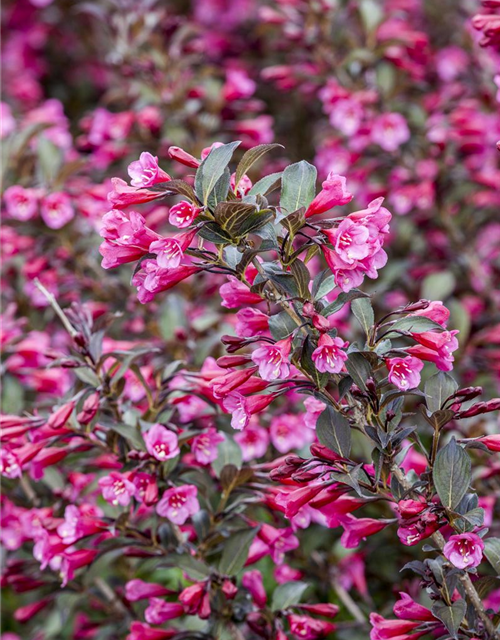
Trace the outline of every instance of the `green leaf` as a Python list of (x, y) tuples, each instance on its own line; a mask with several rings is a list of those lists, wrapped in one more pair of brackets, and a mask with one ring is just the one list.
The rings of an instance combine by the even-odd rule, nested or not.
[(223, 175), (231, 159), (235, 149), (239, 146), (240, 142), (236, 141), (213, 149), (200, 165), (197, 171), (195, 179), (195, 187), (196, 195), (204, 205), (207, 205), (209, 197), (219, 180)]
[(145, 450), (145, 445), (144, 440), (141, 433), (138, 428), (132, 425), (126, 424), (116, 424), (111, 426), (110, 425), (111, 430), (116, 432), (128, 441), (129, 441), (133, 448), (140, 450)]
[(310, 298), (309, 286), (311, 278), (310, 273), (308, 269), (304, 263), (301, 260), (297, 259), (290, 265), (290, 270), (294, 278), (297, 285), (298, 290), (300, 297), (306, 300)]
[(372, 370), (367, 360), (358, 352), (352, 352), (345, 363), (346, 369), (356, 385), (362, 390), (366, 390), (366, 381), (372, 377)]
[(407, 331), (417, 333), (438, 329), (442, 331), (443, 327), (437, 323), (430, 319), (422, 316), (408, 316), (399, 320), (398, 320), (390, 327), (389, 331), (395, 330), (402, 331)]
[(297, 581), (292, 581), (280, 585), (276, 588), (273, 594), (271, 607), (273, 611), (277, 611), (284, 610), (293, 605), (299, 604), (303, 594), (309, 585), (303, 582)]
[(318, 301), (332, 291), (336, 286), (334, 277), (330, 270), (326, 269), (318, 274), (313, 280), (312, 291), (313, 298)]
[(257, 533), (258, 529), (254, 528), (252, 529), (246, 529), (231, 536), (227, 542), (225, 542), (221, 559), (219, 563), (219, 572), (225, 575), (235, 575), (243, 568), (248, 556), (249, 549)]
[(274, 215), (273, 211), (269, 209), (256, 211), (246, 218), (241, 225), (235, 232), (240, 237), (247, 235), (245, 234), (253, 233), (272, 222)]
[(351, 310), (363, 329), (366, 335), (368, 336), (371, 328), (374, 323), (374, 314), (370, 298), (359, 298), (352, 301), (351, 306)]
[(358, 298), (369, 297), (367, 294), (357, 289), (352, 289), (350, 292), (344, 293), (339, 294), (336, 300), (328, 305), (321, 311), (321, 315), (327, 317), (340, 310), (346, 303)]
[(447, 629), (453, 638), (457, 638), (457, 634), (459, 630), (467, 609), (466, 603), (463, 599), (455, 601), (451, 606), (438, 603), (432, 607), (432, 614), (441, 621)]
[(426, 381), (424, 389), (425, 393), (427, 408), (433, 413), (436, 411), (440, 410), (447, 398), (454, 394), (458, 387), (458, 386), (454, 379), (448, 374), (444, 372), (439, 372), (432, 376)]
[(351, 446), (351, 430), (348, 420), (338, 412), (332, 406), (328, 406), (320, 415), (317, 421), (316, 428), (316, 432), (319, 442), (327, 447), (331, 450), (346, 458), (349, 457)]
[(264, 196), (268, 194), (277, 188), (278, 188), (281, 182), (283, 172), (278, 172), (267, 175), (263, 178), (254, 184), (250, 190), (247, 195), (260, 195)]
[(500, 575), (500, 538), (491, 537), (484, 540), (485, 547), (484, 554), (490, 563), (497, 573), (497, 575)]
[(439, 451), (436, 457), (433, 470), (433, 479), (435, 487), (443, 505), (447, 508), (453, 510), (459, 503), (465, 494), (470, 484), (471, 478), (471, 460), (465, 450), (457, 444), (454, 436), (448, 444)]
[(316, 186), (317, 171), (314, 166), (303, 160), (289, 166), (284, 170), (282, 178), (282, 187), (280, 201), (280, 207), (287, 212), (291, 213), (303, 207), (307, 207), (311, 203), (315, 196)]
[(166, 184), (167, 192), (170, 192), (181, 195), (185, 197), (194, 204), (197, 204), (198, 202), (195, 192), (192, 186), (186, 182), (179, 179), (175, 179), (170, 181)]
[(444, 300), (454, 291), (456, 283), (455, 276), (449, 271), (443, 271), (428, 275), (424, 280), (422, 284), (422, 297), (426, 299), (435, 300)]
[(228, 434), (224, 434), (224, 441), (218, 444), (218, 454), (216, 459), (212, 464), (212, 468), (219, 478), (222, 471), (225, 466), (230, 464), (235, 466), (239, 469), (242, 463), (242, 454), (239, 446)]
[(208, 222), (203, 225), (198, 232), (199, 236), (215, 244), (228, 244), (232, 243), (232, 239), (230, 235), (220, 227), (221, 226), (214, 222)]
[(243, 156), (237, 167), (235, 175), (235, 186), (234, 190), (236, 193), (239, 182), (242, 178), (254, 164), (256, 162), (268, 152), (275, 148), (285, 148), (280, 144), (275, 143), (271, 144), (264, 144), (256, 146), (248, 150)]
[(276, 340), (281, 340), (289, 336), (293, 331), (297, 329), (297, 323), (284, 311), (274, 315), (269, 318), (269, 329), (273, 338)]
[(196, 559), (189, 555), (184, 555), (180, 556), (176, 556), (172, 566), (178, 567), (184, 571), (194, 580), (204, 580), (210, 575), (210, 571), (209, 567), (199, 560)]
[(256, 205), (246, 204), (240, 201), (233, 201), (231, 202), (222, 202), (218, 204), (215, 210), (214, 215), (216, 221), (221, 227), (223, 229), (232, 235), (236, 234), (239, 228), (245, 220), (247, 218), (256, 211)]

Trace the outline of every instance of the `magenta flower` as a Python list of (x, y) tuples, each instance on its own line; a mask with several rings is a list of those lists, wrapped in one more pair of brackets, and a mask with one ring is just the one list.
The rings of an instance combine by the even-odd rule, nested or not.
[(149, 252), (149, 247), (155, 240), (159, 240), (160, 236), (146, 226), (145, 218), (139, 213), (132, 211), (126, 214), (114, 208), (103, 216), (100, 234), (104, 239), (99, 250), (103, 258), (102, 267), (106, 269), (116, 267), (120, 265), (138, 260)]
[(322, 184), (322, 190), (318, 193), (309, 206), (306, 212), (306, 217), (308, 217), (326, 212), (334, 207), (349, 203), (353, 197), (346, 187), (346, 178), (332, 172), (328, 174), (327, 178)]
[(260, 608), (265, 607), (267, 600), (267, 595), (263, 584), (262, 573), (258, 570), (249, 570), (242, 577), (242, 586), (247, 589), (256, 605)]
[(270, 440), (268, 431), (261, 427), (250, 424), (247, 428), (240, 432), (235, 434), (234, 438), (241, 448), (243, 461), (255, 460), (265, 455)]
[(175, 524), (181, 525), (185, 523), (188, 518), (198, 512), (200, 508), (197, 496), (197, 487), (193, 485), (184, 485), (172, 488), (165, 491), (162, 498), (155, 508), (159, 516), (165, 517)]
[(191, 443), (191, 449), (197, 462), (201, 464), (209, 464), (217, 458), (218, 452), (217, 447), (220, 442), (224, 441), (224, 437), (212, 427), (206, 432), (194, 437)]
[(44, 198), (41, 204), (41, 216), (46, 225), (52, 229), (59, 229), (66, 225), (75, 215), (74, 209), (69, 196), (63, 192), (54, 192)]
[(163, 238), (153, 241), (149, 248), (149, 252), (157, 255), (156, 260), (160, 268), (168, 268), (173, 269), (178, 267), (184, 255), (185, 250), (189, 247), (195, 235), (197, 230), (194, 229), (186, 233), (180, 234), (174, 237)]
[(409, 353), (425, 361), (429, 361), (435, 363), (436, 367), (443, 371), (449, 371), (453, 369), (454, 358), (453, 353), (458, 347), (458, 341), (455, 336), (459, 333), (458, 330), (438, 332), (431, 331), (419, 333), (412, 333), (412, 337), (419, 345), (410, 347), (405, 350)]
[(344, 530), (344, 532), (341, 537), (341, 542), (345, 549), (349, 549), (357, 547), (361, 541), (372, 535), (373, 535), (384, 529), (391, 522), (386, 520), (378, 520), (370, 518), (356, 518), (348, 513), (339, 519)]
[(146, 448), (150, 455), (160, 461), (163, 461), (174, 458), (180, 453), (177, 436), (174, 432), (159, 424), (154, 424), (144, 436)]
[(170, 181), (171, 177), (158, 166), (158, 158), (147, 152), (141, 152), (139, 160), (132, 162), (128, 167), (128, 173), (131, 179), (130, 184), (135, 187), (149, 187), (158, 183)]
[(456, 567), (462, 569), (477, 567), (481, 562), (485, 546), (483, 541), (477, 534), (471, 533), (464, 533), (457, 535), (452, 535), (444, 546), (443, 551), (444, 556)]
[(112, 472), (107, 476), (100, 479), (98, 483), (104, 499), (114, 506), (126, 506), (129, 504), (135, 493), (135, 486), (126, 476), (117, 472)]
[(333, 623), (312, 618), (308, 616), (292, 614), (287, 616), (287, 619), (290, 625), (290, 632), (296, 637), (305, 640), (315, 640), (319, 638), (322, 638), (334, 631), (336, 627)]
[(149, 605), (145, 611), (145, 619), (150, 624), (160, 625), (169, 620), (177, 618), (184, 615), (184, 608), (182, 604), (178, 603), (173, 603), (167, 602), (157, 597), (152, 597), (149, 601)]
[(355, 223), (350, 218), (345, 218), (341, 223), (338, 228), (328, 235), (339, 257), (347, 264), (353, 264), (355, 261), (365, 259), (371, 252), (371, 247), (369, 243), (370, 233), (368, 228), (364, 225)]
[(262, 379), (269, 381), (286, 378), (290, 372), (290, 364), (288, 358), (291, 350), (292, 340), (292, 336), (272, 344), (266, 344), (260, 347), (253, 352), (251, 357), (253, 361), (259, 368), (259, 373)]
[(37, 214), (38, 208), (38, 203), (40, 196), (40, 190), (36, 189), (26, 189), (18, 185), (14, 185), (5, 190), (4, 197), (4, 201), (7, 213), (9, 217), (19, 220), (24, 221), (31, 219)]
[(139, 579), (132, 579), (125, 584), (125, 596), (128, 601), (133, 602), (148, 598), (155, 598), (171, 594), (172, 591), (156, 583), (149, 583)]
[(386, 360), (386, 363), (389, 371), (388, 380), (402, 391), (417, 388), (421, 381), (420, 372), (423, 368), (423, 362), (417, 358), (410, 356), (403, 358), (394, 358)]
[(403, 144), (409, 140), (410, 136), (410, 131), (404, 117), (398, 113), (387, 113), (381, 115), (375, 119), (372, 127), (371, 134), (372, 141), (386, 151), (390, 152), (395, 151)]
[(432, 301), (426, 308), (419, 311), (414, 312), (409, 315), (414, 316), (421, 316), (426, 317), (441, 325), (444, 329), (450, 316), (450, 311), (445, 307), (441, 301)]
[(318, 346), (312, 353), (312, 359), (317, 370), (323, 373), (327, 372), (332, 373), (339, 373), (342, 369), (348, 357), (346, 352), (341, 349), (347, 347), (349, 343), (338, 337), (333, 338), (324, 332), (319, 339)]
[(235, 328), (236, 334), (240, 337), (253, 337), (268, 333), (269, 323), (269, 316), (257, 309), (249, 306), (238, 311), (236, 315), (237, 321)]
[(182, 201), (171, 207), (169, 211), (169, 223), (178, 228), (185, 228), (190, 226), (202, 209), (194, 205), (187, 201)]

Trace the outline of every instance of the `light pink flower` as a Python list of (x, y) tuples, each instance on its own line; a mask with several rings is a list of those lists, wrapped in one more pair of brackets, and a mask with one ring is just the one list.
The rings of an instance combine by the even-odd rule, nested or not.
[(333, 338), (325, 333), (320, 336), (318, 343), (318, 347), (312, 352), (312, 359), (317, 370), (323, 373), (327, 372), (332, 373), (339, 373), (342, 369), (348, 357), (346, 352), (341, 349), (348, 347), (348, 343), (338, 337)]
[(147, 152), (141, 152), (139, 160), (132, 162), (128, 167), (128, 173), (131, 179), (131, 185), (135, 187), (149, 187), (159, 183), (170, 181), (171, 177), (158, 166), (158, 158)]
[(236, 315), (237, 321), (235, 328), (236, 334), (240, 337), (252, 337), (261, 335), (268, 332), (269, 324), (269, 316), (257, 309), (251, 307), (247, 307), (238, 311)]
[(282, 414), (275, 417), (271, 420), (269, 431), (272, 444), (280, 453), (287, 453), (292, 450), (296, 449), (300, 449), (310, 442), (314, 439), (314, 431), (303, 428), (303, 416), (300, 414)]
[(175, 524), (181, 525), (185, 523), (188, 518), (198, 512), (200, 508), (197, 496), (197, 487), (193, 485), (184, 485), (172, 488), (165, 491), (162, 498), (155, 508), (159, 516), (165, 517)]
[(98, 484), (101, 489), (103, 497), (106, 501), (115, 506), (127, 506), (132, 499), (135, 493), (135, 487), (133, 483), (129, 481), (125, 475), (113, 471), (107, 476), (99, 480)]
[(180, 603), (170, 603), (156, 597), (152, 597), (149, 601), (149, 605), (145, 611), (145, 619), (150, 624), (160, 625), (169, 620), (177, 618), (184, 615), (184, 606)]
[(182, 201), (172, 206), (169, 211), (169, 223), (178, 228), (186, 228), (190, 226), (201, 211), (202, 209), (187, 201)]
[(234, 438), (241, 448), (242, 452), (242, 457), (245, 462), (258, 459), (265, 455), (270, 440), (268, 431), (265, 429), (256, 425), (250, 424), (242, 431), (235, 434)]
[(444, 556), (456, 567), (462, 569), (477, 567), (481, 562), (485, 546), (483, 541), (477, 534), (471, 533), (464, 533), (457, 535), (452, 535), (444, 546), (443, 551)]
[(306, 217), (308, 217), (325, 212), (336, 206), (343, 205), (349, 203), (353, 197), (346, 187), (346, 178), (332, 172), (328, 174), (327, 178), (322, 184), (322, 189), (313, 200), (307, 209), (306, 213)]
[(291, 350), (292, 340), (292, 336), (272, 344), (264, 344), (253, 352), (251, 357), (253, 362), (259, 367), (259, 373), (263, 380), (270, 381), (286, 378), (290, 372), (290, 364), (288, 358)]
[(6, 208), (7, 214), (12, 218), (23, 221), (31, 219), (37, 214), (38, 208), (38, 204), (41, 193), (40, 189), (26, 189), (18, 185), (14, 185), (5, 190), (4, 195), (4, 201)]
[(398, 113), (386, 113), (377, 117), (373, 123), (371, 133), (371, 138), (374, 143), (379, 145), (384, 150), (389, 152), (396, 151), (399, 147), (410, 139), (410, 131), (404, 117)]
[(41, 206), (41, 216), (47, 226), (52, 229), (59, 229), (66, 225), (75, 215), (74, 209), (69, 196), (63, 192), (54, 192), (42, 199)]
[(146, 448), (150, 455), (160, 461), (175, 458), (180, 452), (177, 435), (173, 432), (160, 424), (154, 424), (144, 436)]
[(191, 449), (197, 462), (201, 464), (209, 464), (217, 458), (218, 452), (217, 446), (220, 442), (224, 441), (224, 437), (212, 427), (203, 433), (194, 437), (191, 443)]
[(178, 267), (184, 256), (184, 253), (191, 243), (198, 230), (194, 229), (189, 232), (166, 238), (162, 238), (151, 243), (148, 252), (156, 254), (156, 260), (160, 268), (167, 268), (174, 269)]
[(402, 391), (417, 388), (421, 381), (420, 372), (423, 368), (423, 362), (412, 356), (408, 356), (404, 358), (394, 358), (386, 360), (386, 363), (389, 371), (388, 380)]

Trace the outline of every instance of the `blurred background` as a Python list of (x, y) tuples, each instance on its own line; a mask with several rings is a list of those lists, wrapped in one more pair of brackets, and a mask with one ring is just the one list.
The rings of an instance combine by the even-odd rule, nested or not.
[[(3, 150), (2, 286), (3, 413), (20, 413), (41, 398), (51, 405), (73, 382), (70, 368), (46, 367), (52, 352), (64, 349), (67, 339), (35, 282), (37, 277), (63, 308), (74, 302), (86, 302), (95, 318), (108, 311), (121, 313), (106, 339), (107, 348), (144, 343), (160, 345), (173, 360), (182, 359), (199, 368), (208, 356), (220, 356), (220, 335), (233, 331), (234, 313), (220, 307), (217, 278), (192, 280), (145, 307), (137, 303), (128, 268), (105, 271), (100, 267), (100, 220), (110, 208), (107, 198), (112, 176), (127, 179), (126, 166), (144, 150), (158, 156), (162, 168), (178, 178), (193, 171), (171, 161), (167, 148), (177, 145), (196, 157), (214, 141), (242, 140), (241, 151), (260, 143), (279, 142), (285, 147), (268, 158), (265, 172), (277, 171), (300, 158), (316, 164), (321, 181), (332, 171), (346, 176), (355, 211), (381, 195), (393, 214), (388, 263), (375, 282), (366, 281), (364, 289), (377, 292), (377, 314), (419, 298), (442, 300), (451, 311), (450, 328), (460, 329), (456, 374), (462, 385), (482, 384), (487, 397), (498, 394), (500, 379), (500, 176), (496, 143), (499, 138), (500, 32), (484, 27), (496, 9), (482, 9), (478, 0), (170, 0), (3, 0), (1, 137)], [(357, 589), (362, 598), (376, 598), (380, 612), (403, 559), (382, 535), (370, 545), (385, 544), (384, 562), (372, 567), (369, 554), (350, 562), (351, 572), (341, 571), (344, 590)], [(7, 582), (4, 594), (5, 630), (19, 632), (19, 622), (7, 622), (24, 590)], [(318, 528), (318, 535), (304, 539), (302, 553), (306, 557), (332, 545), (330, 531)], [(165, 228), (169, 209), (162, 203), (141, 208), (151, 229)], [(127, 382), (132, 399), (142, 400), (144, 389), (131, 374)], [(15, 550), (15, 527), (4, 526), (3, 546)], [(64, 637), (58, 622), (43, 637)], [(348, 333), (342, 313), (337, 318), (339, 328)], [(485, 483), (499, 489), (494, 475)], [(146, 381), (153, 370), (142, 367)], [(370, 597), (364, 585), (370, 580)]]

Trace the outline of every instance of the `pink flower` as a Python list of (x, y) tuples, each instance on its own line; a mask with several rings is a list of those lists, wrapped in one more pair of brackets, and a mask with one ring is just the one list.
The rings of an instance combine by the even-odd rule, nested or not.
[(89, 566), (93, 561), (98, 552), (97, 550), (81, 549), (72, 552), (66, 551), (62, 554), (61, 574), (62, 580), (62, 586), (65, 587), (69, 581), (73, 579), (76, 570), (80, 568)]
[(408, 356), (404, 358), (396, 358), (385, 360), (389, 371), (388, 380), (402, 391), (415, 388), (420, 384), (420, 372), (423, 368), (423, 362), (412, 356)]
[(314, 640), (318, 638), (321, 638), (333, 632), (336, 628), (335, 624), (325, 621), (312, 618), (308, 616), (292, 614), (287, 616), (287, 619), (290, 625), (290, 632), (296, 637), (305, 640)]
[(265, 455), (270, 440), (268, 431), (261, 427), (251, 424), (241, 432), (235, 434), (234, 438), (241, 448), (243, 461), (255, 460)]
[(159, 597), (171, 594), (170, 590), (156, 583), (149, 583), (139, 579), (132, 579), (125, 584), (125, 596), (128, 601), (133, 602), (148, 598)]
[(190, 615), (196, 615), (203, 620), (209, 618), (211, 611), (210, 602), (210, 598), (206, 582), (199, 582), (185, 588), (179, 595), (179, 600), (182, 604), (186, 613)]
[(327, 178), (322, 184), (322, 189), (313, 200), (307, 209), (306, 213), (306, 217), (308, 217), (325, 212), (336, 206), (347, 204), (352, 200), (353, 195), (346, 190), (346, 178), (332, 172), (328, 174)]
[(269, 431), (271, 442), (280, 453), (286, 453), (294, 449), (300, 449), (314, 439), (314, 433), (312, 430), (303, 428), (303, 416), (299, 414), (282, 414), (275, 417), (271, 420)]
[(370, 518), (356, 518), (348, 513), (339, 519), (344, 530), (344, 532), (341, 537), (341, 542), (345, 549), (356, 548), (366, 537), (373, 535), (384, 529), (390, 522), (386, 520), (377, 520)]
[(0, 102), (0, 138), (6, 137), (16, 129), (16, 122), (11, 110), (10, 106), (4, 102)]
[(132, 211), (126, 214), (118, 210), (114, 209), (103, 215), (100, 235), (105, 239), (99, 250), (103, 258), (102, 265), (104, 269), (113, 268), (126, 263), (137, 261), (149, 252), (149, 246), (156, 240), (160, 239), (159, 235), (147, 227), (144, 217), (139, 213)]
[(160, 268), (166, 268), (174, 269), (179, 266), (182, 259), (183, 259), (185, 250), (188, 248), (198, 230), (194, 229), (186, 233), (180, 234), (174, 237), (162, 238), (151, 243), (148, 252), (156, 254), (156, 260)]
[(257, 304), (263, 301), (260, 295), (251, 292), (247, 285), (240, 281), (234, 276), (229, 275), (227, 278), (228, 281), (221, 286), (219, 291), (222, 299), (222, 306), (229, 309), (236, 308), (243, 305)]
[(346, 136), (351, 137), (359, 130), (364, 115), (363, 108), (359, 101), (353, 98), (347, 98), (336, 101), (330, 108), (329, 119), (332, 126), (338, 129)]
[(206, 432), (194, 437), (191, 443), (191, 449), (197, 462), (201, 464), (209, 464), (217, 458), (218, 452), (217, 447), (220, 442), (224, 441), (224, 437), (212, 427)]
[(74, 209), (69, 196), (63, 192), (54, 192), (44, 198), (41, 203), (41, 216), (47, 226), (52, 229), (59, 229), (66, 225), (75, 215)]
[(339, 373), (342, 369), (348, 357), (346, 352), (341, 349), (348, 346), (348, 343), (338, 337), (332, 338), (324, 332), (320, 337), (318, 343), (318, 347), (312, 352), (312, 359), (317, 370), (323, 373), (327, 372), (332, 373)]
[(266, 344), (260, 347), (253, 352), (251, 357), (253, 362), (259, 367), (259, 373), (262, 379), (269, 381), (286, 378), (290, 372), (290, 364), (288, 358), (291, 350), (292, 340), (292, 336), (272, 344)]
[(184, 615), (184, 608), (182, 604), (178, 603), (171, 603), (156, 597), (154, 597), (149, 599), (149, 605), (145, 611), (145, 620), (150, 624), (160, 625), (169, 620), (177, 618)]
[(202, 208), (198, 207), (187, 201), (182, 201), (171, 207), (169, 211), (169, 223), (178, 228), (185, 228), (190, 226), (198, 215), (202, 210)]
[(70, 545), (83, 538), (105, 530), (107, 526), (105, 522), (91, 515), (85, 515), (77, 506), (69, 505), (65, 508), (64, 522), (57, 527), (57, 532), (64, 544)]
[(111, 181), (113, 187), (112, 191), (108, 193), (108, 201), (117, 209), (121, 209), (134, 204), (139, 204), (151, 201), (162, 198), (166, 195), (161, 191), (151, 191), (147, 189), (136, 188), (128, 185), (125, 181), (119, 178), (112, 178)]
[(337, 229), (328, 236), (335, 248), (336, 252), (343, 261), (348, 264), (352, 264), (369, 256), (371, 252), (371, 247), (368, 241), (370, 236), (369, 228), (361, 224), (357, 224), (347, 217), (341, 223)]
[(165, 427), (159, 424), (154, 424), (144, 436), (146, 448), (150, 455), (160, 461), (175, 458), (180, 452), (177, 435)]
[(398, 113), (386, 113), (377, 117), (373, 123), (371, 133), (371, 138), (374, 143), (379, 145), (384, 150), (389, 152), (397, 150), (399, 147), (410, 139), (410, 131), (404, 117)]
[(453, 369), (454, 358), (453, 353), (458, 347), (458, 341), (455, 336), (460, 332), (457, 330), (450, 331), (436, 332), (431, 331), (419, 333), (412, 333), (412, 337), (419, 345), (405, 349), (410, 355), (414, 355), (422, 360), (434, 362), (437, 368), (443, 371), (449, 371)]
[(411, 633), (422, 623), (409, 620), (386, 619), (376, 613), (370, 613), (370, 622), (372, 625), (372, 629), (370, 633), (370, 640), (389, 640), (393, 638), (396, 640), (416, 640), (423, 635), (427, 634), (427, 630), (416, 634)]
[(198, 168), (201, 162), (193, 156), (182, 149), (176, 146), (171, 146), (168, 150), (168, 154), (170, 158), (186, 166), (193, 168)]
[(154, 628), (150, 627), (148, 624), (135, 621), (131, 623), (130, 633), (126, 638), (126, 640), (168, 640), (178, 633), (178, 629), (167, 629), (169, 630)]
[(152, 301), (157, 293), (168, 290), (175, 286), (180, 282), (201, 270), (201, 268), (193, 265), (181, 265), (174, 269), (161, 269), (156, 261), (148, 259), (142, 262), (141, 269), (132, 277), (132, 284), (138, 288), (137, 295), (140, 303), (145, 304)]
[(158, 500), (158, 487), (154, 476), (143, 472), (133, 473), (132, 480), (136, 490), (135, 495), (136, 500), (149, 506), (156, 503)]
[(237, 321), (235, 328), (236, 334), (240, 337), (255, 337), (267, 333), (269, 326), (269, 316), (257, 309), (251, 307), (247, 307), (238, 311), (236, 315)]
[(306, 413), (304, 417), (304, 421), (306, 426), (311, 429), (315, 429), (316, 427), (317, 419), (326, 408), (325, 404), (312, 396), (308, 396), (304, 401), (304, 405), (306, 409)]
[(478, 441), (482, 443), (491, 451), (496, 452), (500, 451), (500, 434), (491, 434), (493, 435), (488, 435), (480, 437)]
[(188, 518), (198, 512), (200, 508), (197, 496), (197, 487), (193, 485), (184, 485), (172, 488), (165, 491), (162, 498), (155, 508), (159, 516), (165, 517), (175, 524), (181, 525), (185, 523)]
[(441, 325), (441, 326), (445, 328), (450, 315), (450, 311), (445, 307), (441, 301), (432, 301), (427, 308), (410, 314), (408, 315), (415, 316), (419, 316), (426, 317)]
[(37, 214), (38, 208), (38, 203), (41, 193), (39, 189), (26, 189), (18, 185), (14, 185), (5, 190), (4, 195), (4, 200), (7, 212), (10, 217), (18, 220), (25, 221), (31, 219)]
[(129, 481), (125, 475), (113, 471), (107, 476), (100, 479), (98, 483), (103, 496), (106, 501), (113, 505), (127, 506), (129, 504), (135, 493), (135, 487), (133, 483)]
[(256, 89), (256, 83), (250, 78), (245, 70), (236, 68), (228, 69), (226, 73), (226, 81), (222, 91), (223, 96), (226, 101), (233, 101), (251, 97)]
[(158, 166), (158, 158), (147, 152), (141, 152), (139, 160), (132, 162), (128, 167), (128, 173), (131, 179), (131, 185), (135, 187), (149, 187), (158, 183), (170, 181), (171, 177)]
[(261, 571), (256, 570), (251, 570), (244, 574), (241, 581), (244, 588), (248, 590), (255, 604), (260, 608), (265, 607), (267, 600), (267, 595), (263, 583)]
[(444, 556), (457, 568), (462, 569), (477, 567), (481, 563), (483, 552), (485, 546), (483, 541), (477, 534), (471, 533), (465, 533), (457, 535), (452, 535), (444, 546), (443, 551)]

